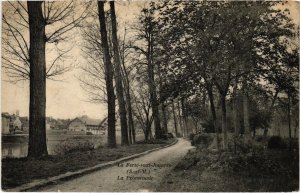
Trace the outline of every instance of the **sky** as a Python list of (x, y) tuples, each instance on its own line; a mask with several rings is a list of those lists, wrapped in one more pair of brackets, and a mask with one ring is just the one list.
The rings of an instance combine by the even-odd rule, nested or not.
[[(77, 77), (80, 77), (81, 70), (75, 67), (58, 79), (63, 79), (63, 81), (57, 81), (47, 80), (46, 87), (46, 117), (50, 116), (54, 118), (61, 118), (65, 119), (79, 117), (77, 116), (87, 115), (91, 118), (96, 118), (101, 119), (105, 117), (107, 112), (106, 104), (98, 104), (87, 102), (88, 98), (86, 94), (81, 87)], [(10, 113), (11, 114), (15, 114), (18, 109), (21, 116), (29, 116), (29, 82), (25, 81), (14, 84), (7, 82), (7, 78), (6, 74), (2, 72), (1, 90), (1, 111)], [(141, 8), (144, 4), (144, 2), (118, 2), (116, 5), (116, 11), (118, 22), (120, 26), (125, 22), (129, 23), (135, 19)], [(75, 44), (70, 54), (73, 60), (69, 60), (70, 64), (76, 63), (77, 67), (86, 62), (82, 55), (80, 45)], [(49, 59), (46, 52), (46, 60)], [(120, 27), (119, 31), (121, 31), (121, 27)], [(76, 37), (80, 39), (80, 36)], [(106, 4), (107, 9), (108, 4)]]
[[(78, 116), (87, 115), (92, 118), (96, 118), (101, 119), (105, 117), (107, 113), (106, 104), (98, 104), (87, 102), (87, 95), (82, 89), (78, 80), (76, 77), (80, 76), (80, 69), (74, 68), (73, 70), (63, 75), (63, 81), (58, 82), (56, 81), (47, 80), (46, 107), (46, 115), (55, 118), (74, 118)], [(29, 82), (19, 82), (18, 84), (14, 84), (4, 81), (7, 77), (2, 71), (1, 92), (1, 111), (12, 114), (19, 110), (21, 116), (28, 116), (29, 108)], [(133, 21), (141, 8), (144, 5), (145, 1), (135, 1), (127, 2), (121, 1), (116, 4), (116, 10), (118, 21), (121, 26), (123, 22), (129, 23)], [(79, 46), (77, 44), (72, 51), (72, 58), (71, 63), (78, 63), (79, 65), (85, 62)], [(289, 2), (288, 7), (291, 11), (291, 16), (298, 24), (299, 22), (298, 18), (300, 18), (299, 10), (300, 2)]]

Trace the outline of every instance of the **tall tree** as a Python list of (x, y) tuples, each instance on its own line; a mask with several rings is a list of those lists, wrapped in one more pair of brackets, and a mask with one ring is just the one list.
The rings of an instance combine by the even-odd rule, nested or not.
[(116, 139), (115, 120), (116, 122), (115, 113), (115, 98), (113, 82), (113, 68), (110, 55), (108, 42), (105, 16), (104, 7), (104, 2), (102, 1), (98, 1), (98, 12), (99, 16), (100, 28), (101, 40), (102, 44), (105, 69), (105, 74), (106, 90), (107, 94), (108, 114), (108, 145), (110, 147), (116, 147)]
[(46, 73), (45, 50), (45, 27), (43, 15), (42, 10), (42, 2), (31, 2), (27, 2), (28, 10), (29, 21), (30, 43), (29, 53), (30, 61), (30, 93), (29, 132), (28, 157), (33, 157), (35, 158), (47, 155), (46, 132), (45, 124), (46, 102)]
[(121, 126), (121, 137), (122, 135), (121, 144), (124, 145), (129, 145), (128, 133), (127, 122), (127, 115), (126, 106), (124, 98), (124, 92), (123, 94), (124, 89), (123, 86), (121, 68), (122, 70), (121, 64), (121, 60), (119, 50), (119, 45), (117, 35), (117, 26), (116, 21), (115, 8), (114, 1), (110, 1), (111, 16), (112, 30), (112, 35), (113, 51), (114, 55), (115, 71), (116, 89), (118, 102), (119, 106), (119, 110)]
[(150, 99), (154, 122), (155, 133), (155, 137), (158, 139), (162, 137), (163, 131), (161, 127), (160, 115), (159, 110), (159, 103), (157, 95), (157, 90), (155, 80), (155, 65), (154, 61), (155, 44), (155, 40), (157, 29), (157, 27), (154, 18), (154, 11), (153, 7), (149, 8), (144, 8), (139, 18), (139, 21), (140, 25), (137, 30), (138, 36), (138, 40), (145, 42), (145, 48), (142, 48), (138, 46), (133, 46), (133, 48), (137, 51), (141, 52), (144, 56), (146, 60), (148, 83), (149, 91), (150, 95)]
[[(81, 7), (76, 16), (73, 15), (77, 7), (75, 2), (28, 2), (23, 2), (17, 1), (15, 2), (5, 2), (3, 12), (2, 22), (3, 47), (2, 57), (3, 61), (2, 66), (5, 72), (13, 83), (25, 80), (29, 80), (30, 101), (29, 109), (30, 131), (28, 151), (28, 156), (38, 158), (48, 154), (47, 153), (45, 123), (46, 93), (46, 78), (52, 79), (56, 76), (63, 74), (71, 69), (70, 66), (64, 66), (65, 55), (72, 49), (68, 48), (60, 48), (61, 42), (66, 41), (68, 37), (72, 37), (71, 31), (78, 26), (82, 20), (87, 16), (85, 11), (88, 6)], [(45, 60), (48, 54), (52, 56), (53, 60)], [(46, 44), (48, 45), (51, 49), (46, 49)], [(51, 25), (51, 29), (46, 27)]]

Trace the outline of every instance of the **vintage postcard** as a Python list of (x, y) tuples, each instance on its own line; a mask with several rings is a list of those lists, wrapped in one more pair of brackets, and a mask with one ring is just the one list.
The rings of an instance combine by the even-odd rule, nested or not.
[(61, 0), (57, 1), (1, 1), (1, 190), (5, 192), (230, 192), (286, 192), (299, 191), (299, 45), (300, 3), (294, 1), (106, 1)]

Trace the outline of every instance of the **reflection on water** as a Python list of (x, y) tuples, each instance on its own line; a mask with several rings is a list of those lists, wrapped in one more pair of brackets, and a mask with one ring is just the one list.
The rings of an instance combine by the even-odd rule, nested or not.
[(26, 143), (3, 143), (2, 146), (2, 158), (7, 157), (25, 157), (27, 154), (28, 149), (28, 144)]
[[(27, 156), (28, 148), (28, 143), (24, 142), (26, 143), (2, 143), (2, 158), (9, 157), (25, 157)], [(47, 145), (48, 153), (50, 154), (54, 154), (54, 150), (57, 144), (61, 143), (62, 141), (55, 140), (51, 141), (48, 140)]]
[[(25, 157), (27, 156), (28, 148), (28, 135), (12, 135), (8, 136), (2, 136), (2, 158), (11, 157)], [(102, 141), (102, 143), (104, 143), (106, 137), (102, 136), (92, 135), (94, 136), (80, 135), (71, 135), (61, 134), (57, 133), (59, 134), (53, 134), (48, 136), (47, 139), (47, 148), (48, 152), (51, 156), (55, 154), (55, 150), (57, 147), (59, 145), (66, 141), (70, 140), (75, 141), (82, 141), (82, 139), (86, 141), (90, 141), (90, 142), (95, 144), (95, 141)], [(97, 140), (94, 139), (96, 138)]]
[[(59, 131), (49, 131), (47, 134), (47, 146), (48, 152), (50, 155), (54, 155), (57, 147), (63, 144), (63, 142), (69, 143), (76, 142), (82, 142), (86, 141), (90, 142), (94, 144), (94, 147), (98, 147), (106, 144), (107, 139), (106, 135), (80, 135), (72, 133), (66, 133)], [(3, 135), (2, 138), (2, 158), (11, 157), (25, 157), (27, 156), (28, 148), (28, 135)], [(120, 133), (117, 133), (116, 136), (117, 144), (121, 144), (121, 137)], [(137, 141), (145, 139), (144, 138), (144, 136), (139, 134), (135, 136)]]

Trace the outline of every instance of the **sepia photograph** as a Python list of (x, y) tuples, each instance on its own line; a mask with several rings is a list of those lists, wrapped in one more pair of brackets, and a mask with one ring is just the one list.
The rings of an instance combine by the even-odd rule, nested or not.
[(1, 191), (6, 192), (299, 192), (299, 66), (300, 44), (300, 1), (255, 1), (219, 0), (215, 1), (161, 0), (103, 0), (11, 1), (0, 1), (1, 15)]

